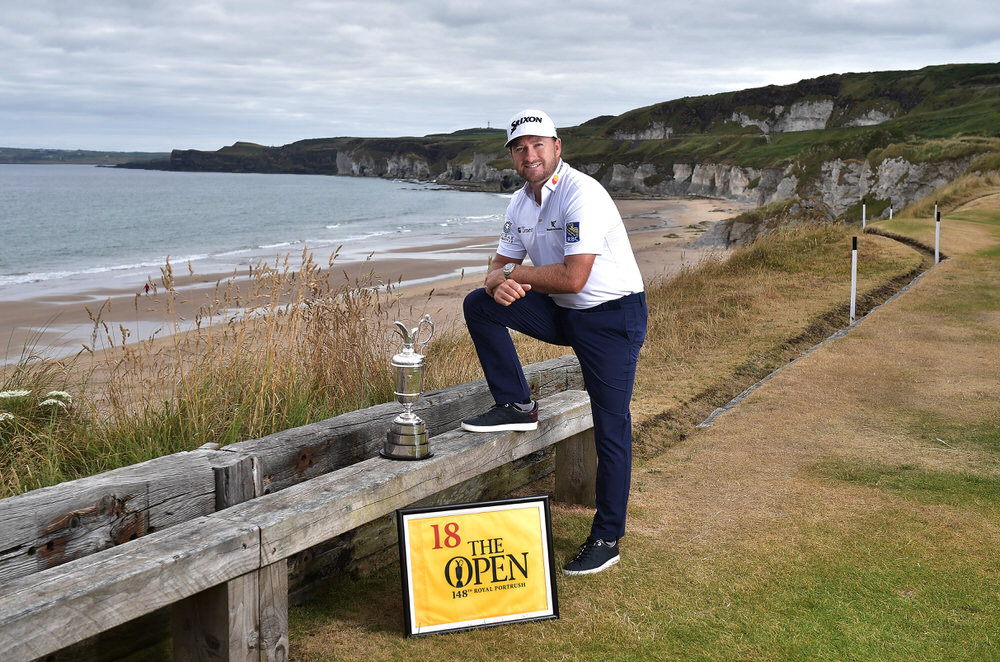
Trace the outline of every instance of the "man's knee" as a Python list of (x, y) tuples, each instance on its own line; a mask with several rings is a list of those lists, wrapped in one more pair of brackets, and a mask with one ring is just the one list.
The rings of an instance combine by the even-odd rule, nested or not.
[(471, 314), (474, 314), (477, 309), (482, 305), (484, 301), (493, 301), (486, 293), (485, 288), (479, 288), (467, 294), (463, 302), (463, 312), (467, 320)]

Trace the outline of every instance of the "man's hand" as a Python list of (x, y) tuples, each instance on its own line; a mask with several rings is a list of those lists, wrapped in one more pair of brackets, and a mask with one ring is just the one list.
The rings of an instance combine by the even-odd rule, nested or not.
[(502, 268), (495, 268), (488, 272), (484, 284), (487, 292), (492, 296), (497, 303), (507, 306), (516, 300), (523, 297), (527, 291), (531, 289), (531, 285), (518, 283), (514, 278), (507, 279), (504, 277)]
[(496, 302), (502, 305), (507, 306), (511, 304), (518, 299), (524, 297), (527, 291), (531, 289), (531, 284), (521, 284), (512, 279), (504, 279), (501, 272), (501, 279), (503, 279), (493, 291), (493, 297)]

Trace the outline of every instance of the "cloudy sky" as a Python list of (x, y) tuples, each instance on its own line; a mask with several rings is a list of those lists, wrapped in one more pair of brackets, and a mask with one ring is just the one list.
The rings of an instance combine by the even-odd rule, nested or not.
[(915, 69), (936, 64), (1000, 61), (1000, 13), (994, 0), (697, 0), (569, 0), (565, 2), (499, 0), (9, 0), (0, 5), (0, 146), (76, 149), (164, 151), (189, 148), (213, 150), (240, 140), (275, 146), (314, 137), (423, 135), (486, 126), (500, 127), (521, 107), (546, 109), (559, 126), (573, 126), (591, 118), (674, 99), (796, 81), (830, 73)]

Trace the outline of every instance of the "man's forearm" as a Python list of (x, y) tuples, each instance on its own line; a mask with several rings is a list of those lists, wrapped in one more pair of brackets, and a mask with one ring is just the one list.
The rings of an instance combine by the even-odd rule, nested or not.
[(560, 293), (572, 293), (579, 292), (584, 286), (589, 275), (589, 268), (584, 272), (579, 267), (575, 268), (565, 263), (558, 263), (542, 266), (531, 266), (520, 264), (514, 268), (510, 278), (520, 283), (531, 285), (532, 289), (538, 292), (547, 294)]

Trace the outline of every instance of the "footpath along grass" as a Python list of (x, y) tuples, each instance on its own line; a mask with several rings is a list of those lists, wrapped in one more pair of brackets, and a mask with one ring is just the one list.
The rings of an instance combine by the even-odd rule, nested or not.
[[(635, 466), (629, 525), (619, 565), (596, 576), (557, 578), (561, 619), (404, 640), (397, 565), (366, 579), (344, 584), (323, 599), (292, 610), (291, 658), (295, 660), (885, 660), (1000, 660), (1000, 374), (1000, 195), (995, 188), (956, 197), (943, 211), (942, 250), (949, 258), (931, 269), (903, 295), (876, 310), (842, 337), (827, 342), (783, 368), (707, 428), (695, 428), (690, 422), (716, 405), (705, 394), (737, 372), (782, 365), (770, 338), (797, 334), (789, 308), (829, 310), (835, 297), (819, 267), (807, 269), (797, 297), (762, 273), (745, 281), (743, 291), (715, 289), (704, 296), (730, 297), (726, 311), (690, 330), (686, 341), (697, 348), (677, 364), (654, 342), (644, 352), (636, 403), (641, 452)], [(557, 566), (565, 562), (588, 531), (590, 511), (554, 505), (553, 524)], [(933, 246), (932, 214), (872, 224), (884, 232), (910, 236)], [(738, 357), (727, 364), (725, 348), (711, 348), (733, 328), (754, 324), (746, 340), (757, 352), (733, 351)], [(883, 237), (862, 236), (861, 251), (886, 250)], [(653, 390), (674, 380), (684, 385), (657, 402)], [(768, 290), (762, 298), (746, 292), (754, 281)], [(803, 240), (822, 242), (823, 237), (803, 232)], [(772, 255), (769, 269), (780, 267), (780, 256)], [(716, 382), (702, 371), (715, 367)], [(843, 270), (839, 257), (829, 269)]]

